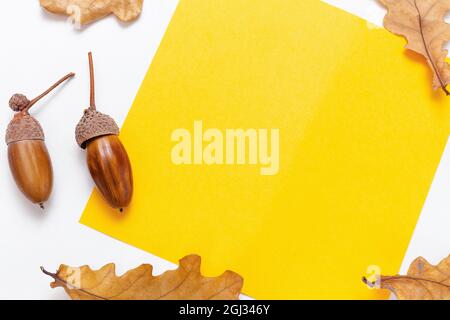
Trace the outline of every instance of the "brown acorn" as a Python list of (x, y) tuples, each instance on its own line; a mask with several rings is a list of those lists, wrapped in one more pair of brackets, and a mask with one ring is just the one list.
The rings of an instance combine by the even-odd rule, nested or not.
[(118, 137), (119, 133), (119, 127), (111, 117), (101, 113), (96, 110), (95, 98), (94, 71), (93, 62), (91, 53), (89, 53), (90, 87), (90, 107), (84, 111), (84, 115), (76, 127), (76, 141), (80, 147), (87, 150), (87, 162), (90, 173), (99, 191), (111, 207), (121, 211), (130, 204), (133, 192), (133, 179), (131, 166), (127, 152)]
[(10, 108), (16, 113), (7, 128), (5, 141), (8, 146), (8, 154), (9, 164), (12, 174), (17, 185), (23, 194), (32, 202), (44, 209), (44, 204), (48, 199), (52, 191), (53, 179), (52, 165), (50, 157), (44, 141), (45, 139), (43, 129), (37, 120), (29, 114), (30, 108), (41, 99), (62, 83), (75, 75), (74, 73), (69, 73), (57, 82), (42, 94), (30, 101), (27, 97), (21, 94), (14, 94), (9, 101)]

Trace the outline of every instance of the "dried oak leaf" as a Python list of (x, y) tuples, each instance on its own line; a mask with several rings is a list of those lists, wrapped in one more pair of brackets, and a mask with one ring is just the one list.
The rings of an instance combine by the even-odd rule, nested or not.
[(441, 87), (448, 96), (450, 93), (445, 87), (450, 83), (450, 66), (445, 62), (448, 52), (443, 46), (450, 40), (450, 25), (444, 22), (444, 17), (450, 9), (450, 0), (378, 0), (389, 10), (384, 19), (384, 27), (394, 34), (404, 36), (408, 42), (406, 48), (414, 51), (424, 56), (433, 72), (434, 76), (433, 85), (434, 89)]
[(128, 22), (134, 20), (139, 16), (142, 10), (143, 0), (40, 0), (40, 4), (43, 8), (52, 13), (66, 15), (71, 17), (73, 21), (82, 25), (87, 24), (111, 14), (116, 15), (121, 21)]
[(371, 282), (364, 277), (363, 281), (371, 287), (378, 286), (383, 289), (387, 289), (394, 293), (399, 300), (450, 300), (450, 255), (447, 258), (441, 261), (438, 265), (434, 266), (427, 262), (424, 258), (420, 257), (414, 260), (405, 276), (400, 275), (392, 276), (381, 276), (378, 282)]
[(75, 300), (205, 300), (209, 299), (216, 300), (238, 300), (243, 284), (243, 278), (234, 272), (226, 271), (219, 277), (211, 278), (203, 277), (200, 272), (201, 258), (196, 255), (189, 255), (180, 260), (180, 267), (176, 270), (168, 271), (158, 276), (152, 276), (152, 266), (147, 263), (129, 271), (120, 277), (115, 275), (115, 264), (108, 264), (96, 271), (92, 270), (87, 265), (79, 268), (73, 268), (62, 264), (56, 274), (51, 273), (41, 268), (44, 273), (50, 276), (55, 280), (51, 284), (51, 288), (63, 287), (68, 295)]

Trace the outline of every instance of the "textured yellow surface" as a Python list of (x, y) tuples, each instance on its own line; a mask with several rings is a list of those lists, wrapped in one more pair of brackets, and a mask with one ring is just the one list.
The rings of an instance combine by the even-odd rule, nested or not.
[[(382, 29), (369, 29), (366, 22), (316, 0), (289, 0), (229, 1), (181, 0), (178, 8), (127, 118), (121, 137), (130, 154), (134, 169), (136, 191), (132, 206), (122, 215), (109, 209), (95, 190), (80, 221), (102, 232), (174, 262), (186, 254), (197, 253), (203, 257), (203, 271), (210, 276), (229, 268), (245, 277), (244, 292), (256, 298), (380, 298), (386, 296), (367, 289), (360, 280), (369, 265), (378, 264), (384, 274), (392, 274), (398, 271), (448, 136), (450, 125), (450, 101), (440, 92), (433, 92), (430, 87), (430, 73), (421, 58), (403, 51), (404, 41)], [(178, 128), (192, 129), (194, 120), (202, 120), (206, 128), (280, 128), (280, 172), (274, 176), (261, 176), (256, 166), (217, 165), (177, 166), (171, 163), (171, 132)]]

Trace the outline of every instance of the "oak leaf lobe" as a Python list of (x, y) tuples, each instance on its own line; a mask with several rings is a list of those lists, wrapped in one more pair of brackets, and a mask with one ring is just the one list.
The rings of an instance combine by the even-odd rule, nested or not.
[(433, 84), (434, 89), (441, 87), (448, 96), (450, 94), (446, 87), (450, 82), (450, 66), (447, 64), (446, 59), (448, 52), (443, 46), (450, 40), (450, 25), (445, 22), (444, 18), (447, 12), (450, 11), (450, 0), (378, 0), (389, 10), (384, 19), (384, 25), (386, 29), (395, 34), (405, 37), (407, 40), (406, 48), (416, 52), (425, 57), (434, 75)]
[(422, 257), (415, 259), (410, 266), (407, 275), (385, 276), (381, 276), (377, 284), (369, 281), (363, 277), (364, 282), (371, 287), (378, 285), (382, 289), (390, 290), (399, 300), (450, 300), (450, 255), (435, 266), (431, 264)]
[(42, 7), (46, 10), (55, 14), (67, 15), (73, 19), (73, 21), (82, 25), (88, 24), (111, 14), (113, 14), (122, 21), (127, 22), (134, 20), (139, 16), (142, 10), (143, 0), (39, 0)]

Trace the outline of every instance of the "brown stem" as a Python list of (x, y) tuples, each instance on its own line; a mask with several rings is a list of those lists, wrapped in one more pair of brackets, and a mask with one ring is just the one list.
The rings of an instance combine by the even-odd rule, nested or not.
[(51, 277), (55, 280), (59, 280), (58, 279), (57, 275), (46, 270), (45, 269), (45, 268), (41, 266), (40, 268), (43, 273)]
[(363, 278), (362, 276), (362, 279), (363, 283), (367, 285), (372, 288), (373, 286), (374, 288), (375, 283), (374, 283), (370, 281), (364, 276)]
[[(409, 276), (403, 276), (397, 275), (399, 276), (385, 276), (381, 277), (381, 281), (386, 282), (391, 280), (395, 281), (396, 280), (404, 279), (421, 282), (420, 281), (433, 283), (434, 284), (450, 288), (450, 285), (448, 285), (443, 282), (436, 281), (431, 279), (421, 278)], [(375, 283), (370, 281), (365, 277), (363, 277), (362, 280), (365, 284), (371, 287), (372, 287), (376, 284)]]
[(52, 91), (62, 83), (71, 78), (75, 76), (75, 73), (70, 73), (68, 74), (59, 80), (48, 89), (44, 92), (29, 102), (28, 104), (23, 111), (23, 112), (27, 113), (32, 106), (37, 102), (48, 94)]
[(92, 51), (88, 53), (89, 62), (90, 82), (90, 108), (94, 110), (96, 110), (95, 97), (95, 85), (94, 68), (92, 55)]
[[(49, 272), (50, 271), (45, 270), (45, 268), (41, 266), (40, 268), (41, 270), (44, 274), (49, 276), (54, 279), (57, 283), (61, 284), (69, 289), (71, 289), (70, 285), (67, 282), (67, 281), (61, 279), (57, 274)], [(74, 288), (77, 290), (85, 294), (93, 297), (100, 300), (108, 300), (108, 299), (89, 292), (83, 289), (79, 288)]]

